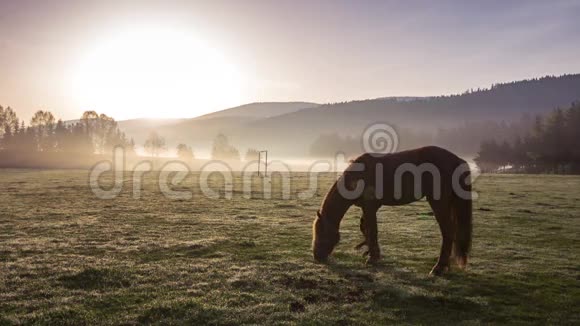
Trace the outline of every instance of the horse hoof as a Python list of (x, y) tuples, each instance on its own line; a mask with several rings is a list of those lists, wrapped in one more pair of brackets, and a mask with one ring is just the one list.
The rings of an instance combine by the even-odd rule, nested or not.
[(449, 271), (449, 267), (434, 266), (429, 275), (432, 276), (441, 276), (447, 272)]
[(366, 261), (366, 265), (375, 265), (379, 262), (380, 258), (381, 257), (377, 257), (369, 256)]

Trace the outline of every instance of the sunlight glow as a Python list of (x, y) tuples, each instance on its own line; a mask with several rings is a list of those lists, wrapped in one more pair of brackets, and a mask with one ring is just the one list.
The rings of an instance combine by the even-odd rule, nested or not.
[(74, 69), (72, 83), (73, 93), (78, 96), (77, 101), (83, 110), (94, 110), (107, 113), (118, 119), (142, 117), (155, 118), (180, 118), (196, 116), (238, 104), (240, 100), (240, 77), (235, 67), (227, 61), (223, 54), (185, 31), (158, 27), (139, 27), (119, 32), (102, 42), (97, 43), (82, 59)]

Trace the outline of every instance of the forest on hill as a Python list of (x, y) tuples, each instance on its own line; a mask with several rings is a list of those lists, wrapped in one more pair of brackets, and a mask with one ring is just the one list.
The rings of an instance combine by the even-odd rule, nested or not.
[[(548, 77), (493, 85), (486, 89), (469, 90), (457, 95), (422, 98), (404, 101), (395, 98), (370, 100), (328, 104), (307, 110), (303, 110), (253, 123), (254, 133), (273, 133), (283, 138), (293, 134), (293, 126), (300, 126), (301, 133), (293, 137), (294, 143), (303, 138), (317, 139), (321, 136), (338, 135), (343, 138), (360, 138), (364, 129), (372, 123), (384, 122), (394, 127), (399, 133), (399, 140), (403, 148), (410, 148), (427, 144), (436, 144), (467, 155), (476, 153), (482, 140), (492, 138), (500, 141), (511, 139), (527, 128), (518, 126), (533, 120), (535, 115), (544, 113), (558, 107), (565, 107), (580, 99), (580, 74), (555, 77)], [(311, 140), (307, 147), (312, 155), (325, 153), (312, 152), (313, 145)], [(337, 148), (348, 152), (349, 148)], [(327, 147), (326, 151), (338, 149)], [(335, 146), (342, 142), (338, 139)]]
[(522, 137), (518, 136), (511, 141), (498, 142), (492, 138), (483, 142), (475, 161), (481, 169), (488, 172), (507, 171), (511, 173), (517, 172), (522, 173), (554, 173), (563, 174), (572, 173), (576, 174), (580, 173), (580, 149), (576, 143), (580, 138), (580, 101), (565, 109), (558, 108), (543, 116), (537, 116), (533, 123)]
[[(138, 143), (142, 143), (152, 129), (164, 136), (169, 144), (189, 143), (199, 152), (207, 152), (217, 134), (222, 133), (228, 136), (231, 142), (241, 149), (250, 148), (270, 149), (280, 156), (326, 156), (337, 151), (361, 153), (359, 140), (365, 128), (373, 123), (384, 122), (398, 130), (401, 148), (408, 148), (430, 144), (440, 145), (466, 155), (475, 155), (482, 140), (492, 138), (500, 142), (522, 135), (538, 113), (542, 114), (558, 107), (565, 107), (580, 99), (580, 73), (560, 76), (552, 76), (492, 85), (488, 88), (470, 90), (458, 95), (430, 97), (393, 97), (317, 105), (305, 102), (287, 103), (254, 103), (191, 119), (182, 119), (169, 124), (165, 121), (157, 126), (149, 125), (142, 127), (130, 121), (120, 121), (120, 127)], [(257, 111), (261, 114), (248, 114)]]

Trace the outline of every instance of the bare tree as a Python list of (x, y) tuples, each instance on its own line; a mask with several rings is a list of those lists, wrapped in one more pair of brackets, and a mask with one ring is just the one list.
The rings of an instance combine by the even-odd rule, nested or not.
[(50, 126), (55, 124), (55, 118), (51, 112), (47, 111), (39, 110), (34, 115), (31, 120), (31, 126), (33, 127), (37, 127)]
[(18, 130), (19, 126), (19, 121), (16, 114), (10, 107), (4, 108), (0, 105), (0, 137), (7, 130), (9, 129), (11, 133), (13, 133)]
[(34, 115), (31, 120), (31, 126), (35, 132), (35, 139), (37, 146), (37, 150), (42, 151), (49, 151), (56, 145), (52, 143), (52, 134), (56, 123), (56, 119), (52, 113), (48, 111), (38, 110)]
[(246, 153), (245, 156), (245, 161), (255, 161), (259, 159), (259, 151), (253, 148), (249, 148)]
[(149, 135), (144, 145), (145, 151), (151, 154), (152, 157), (158, 157), (161, 152), (165, 151), (165, 139), (157, 134), (158, 133), (154, 131), (149, 134)]
[(177, 147), (177, 154), (180, 160), (189, 161), (194, 159), (194, 156), (193, 151), (191, 147), (186, 145), (187, 144), (179, 144)]
[(212, 159), (217, 160), (223, 160), (240, 161), (240, 156), (239, 151), (233, 146), (229, 142), (228, 138), (223, 134), (218, 134), (214, 140), (212, 151)]

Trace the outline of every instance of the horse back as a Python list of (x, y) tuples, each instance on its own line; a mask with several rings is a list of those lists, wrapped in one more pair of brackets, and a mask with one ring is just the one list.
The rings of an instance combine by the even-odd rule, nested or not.
[(426, 196), (432, 198), (437, 190), (441, 196), (451, 196), (452, 180), (453, 173), (460, 165), (466, 162), (448, 150), (435, 146), (427, 146), (420, 148), (383, 155), (378, 154), (366, 153), (356, 158), (345, 172), (346, 179), (353, 183), (362, 179), (368, 187), (375, 189), (381, 186), (383, 205), (398, 205), (407, 204)]

